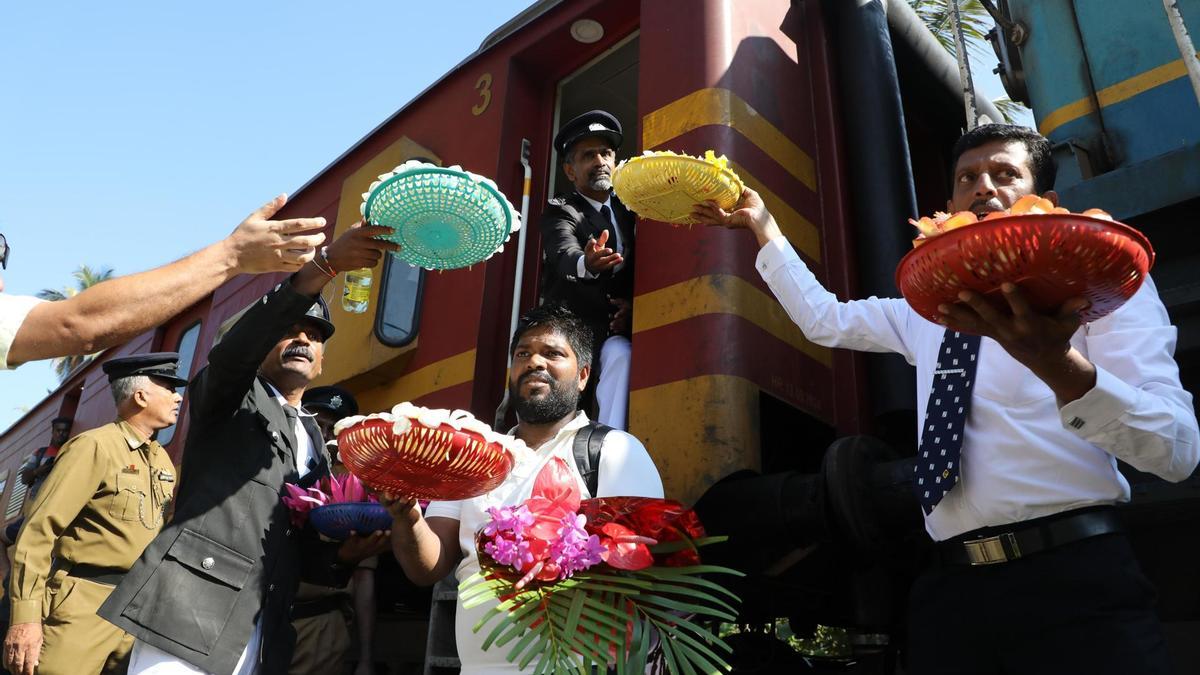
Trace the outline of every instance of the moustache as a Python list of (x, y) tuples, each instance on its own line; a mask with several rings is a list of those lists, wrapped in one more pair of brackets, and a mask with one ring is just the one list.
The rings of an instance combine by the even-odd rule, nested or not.
[(543, 371), (531, 371), (521, 375), (518, 379), (517, 384), (520, 385), (524, 384), (529, 378), (535, 378), (539, 381), (551, 386), (553, 386), (555, 382), (553, 378), (547, 373)]
[(285, 359), (295, 356), (300, 356), (310, 361), (310, 362), (314, 360), (314, 355), (312, 351), (309, 347), (302, 345), (293, 345), (293, 346), (286, 347), (281, 357)]

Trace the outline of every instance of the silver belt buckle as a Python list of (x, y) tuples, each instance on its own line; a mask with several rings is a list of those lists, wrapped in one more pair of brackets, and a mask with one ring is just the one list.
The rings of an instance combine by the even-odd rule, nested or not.
[(966, 541), (962, 542), (972, 566), (987, 565), (1007, 562), (1022, 557), (1014, 533), (1004, 533), (995, 536)]

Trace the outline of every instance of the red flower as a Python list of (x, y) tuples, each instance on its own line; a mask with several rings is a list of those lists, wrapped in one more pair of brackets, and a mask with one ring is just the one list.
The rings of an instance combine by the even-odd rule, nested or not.
[(605, 523), (600, 529), (601, 535), (601, 542), (605, 549), (602, 559), (609, 565), (617, 569), (632, 570), (640, 570), (652, 565), (655, 561), (647, 545), (657, 543), (654, 539), (641, 536), (624, 526), (614, 522)]
[[(663, 543), (697, 539), (705, 536), (704, 529), (695, 513), (677, 501), (642, 497), (605, 497), (585, 500), (581, 504), (581, 511), (588, 519), (588, 530), (603, 537), (605, 525), (614, 523), (637, 535)], [(660, 565), (671, 566), (688, 566), (700, 563), (699, 556), (694, 547), (689, 546), (681, 550), (657, 556), (655, 562)], [(638, 567), (626, 569), (642, 569)], [(618, 566), (606, 560), (611, 565)]]
[(541, 470), (535, 480), (531, 498), (524, 503), (535, 518), (535, 524), (525, 533), (529, 537), (551, 542), (556, 538), (563, 518), (577, 513), (580, 505), (580, 490), (574, 476), (564, 461), (556, 457), (550, 460)]

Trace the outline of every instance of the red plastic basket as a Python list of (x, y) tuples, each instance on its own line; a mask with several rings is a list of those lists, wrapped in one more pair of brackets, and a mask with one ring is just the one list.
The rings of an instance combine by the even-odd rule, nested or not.
[(1075, 214), (1028, 214), (999, 218), (968, 225), (930, 239), (907, 254), (897, 266), (896, 281), (903, 296), (918, 314), (934, 322), (940, 315), (938, 304), (958, 302), (958, 293), (965, 289), (982, 293), (999, 307), (1008, 308), (999, 288), (1003, 282), (1017, 283), (1031, 306), (1040, 311), (1053, 311), (1069, 298), (1084, 297), (1092, 304), (1080, 314), (1083, 322), (1094, 321), (1116, 310), (1138, 290), (1154, 261), (1154, 251), (1144, 234), (1122, 223)]
[(409, 433), (395, 435), (392, 421), (378, 418), (367, 418), (341, 431), (338, 435), (339, 454), (347, 468), (367, 486), (380, 491), (396, 495), (441, 501), (466, 499), (489, 492), (503, 482), (513, 467), (514, 459), (511, 452), (497, 443), (487, 441), (477, 432), (456, 429), (448, 424), (430, 428), (413, 419)]

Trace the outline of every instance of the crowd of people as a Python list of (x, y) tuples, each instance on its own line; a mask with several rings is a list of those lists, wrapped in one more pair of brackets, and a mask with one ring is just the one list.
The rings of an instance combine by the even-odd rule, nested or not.
[[(270, 220), (284, 200), (266, 204), (219, 244), (163, 268), (100, 284), (66, 301), (45, 304), (0, 293), (0, 366), (110, 347), (169, 318), (172, 308), (190, 305), (236, 273), (293, 273), (241, 316), (188, 384), (190, 420), (179, 481), (154, 432), (175, 423), (180, 403), (177, 354), (142, 354), (104, 362), (118, 412), (115, 422), (68, 438), (71, 420), (55, 420), (53, 440), (21, 471), (32, 496), (12, 554), (10, 622), (2, 662), (12, 673), (234, 673), (335, 672), (350, 647), (345, 618), (354, 606), (369, 665), (374, 559), (390, 553), (410, 580), (421, 586), (479, 571), (474, 541), (490, 507), (516, 504), (528, 498), (541, 468), (557, 457), (569, 467), (584, 496), (664, 496), (652, 453), (625, 429), (630, 361), (635, 218), (612, 193), (611, 177), (622, 127), (610, 114), (596, 110), (565, 123), (553, 142), (572, 189), (550, 201), (541, 218), (545, 303), (522, 316), (509, 346), (508, 392), (517, 416), (512, 434), (531, 449), (499, 487), (477, 498), (421, 506), (409, 495), (379, 495), (392, 517), (391, 529), (330, 542), (292, 524), (280, 498), (285, 482), (308, 486), (337, 468), (330, 424), (358, 408), (347, 391), (309, 386), (320, 374), (335, 331), (320, 293), (334, 271), (372, 267), (391, 249), (377, 226), (355, 226), (323, 248), (323, 219)], [(733, 210), (698, 203), (693, 214), (706, 225), (749, 230), (760, 244), (754, 266), (808, 340), (830, 347), (901, 354), (915, 367), (920, 441), (912, 482), (937, 554), (911, 590), (907, 668), (913, 673), (1168, 673), (1169, 659), (1153, 596), (1111, 507), (1131, 496), (1116, 460), (1173, 481), (1188, 477), (1198, 464), (1200, 439), (1191, 395), (1182, 388), (1173, 356), (1176, 332), (1150, 278), (1127, 304), (1103, 319), (1082, 324), (1083, 297), (1048, 312), (1036, 312), (1018, 287), (1005, 284), (1003, 307), (967, 290), (927, 322), (900, 299), (840, 300), (823, 288), (782, 234), (757, 193), (747, 188)], [(949, 211), (998, 212), (1030, 193), (1054, 200), (1055, 169), (1046, 139), (1020, 126), (986, 125), (966, 133), (954, 148)], [(472, 628), (488, 607), (458, 608), (455, 636), (464, 673), (522, 672), (498, 650), (486, 651)]]

